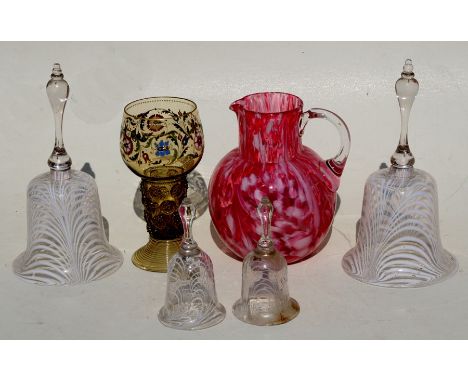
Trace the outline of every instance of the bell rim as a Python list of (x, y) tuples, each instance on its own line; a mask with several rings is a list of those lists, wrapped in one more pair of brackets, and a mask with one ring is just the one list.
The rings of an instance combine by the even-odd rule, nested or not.
[(216, 305), (216, 309), (218, 313), (216, 317), (206, 322), (201, 325), (196, 325), (188, 327), (187, 326), (175, 325), (174, 326), (173, 321), (165, 320), (163, 316), (166, 310), (164, 306), (160, 309), (157, 316), (160, 323), (168, 328), (185, 331), (193, 331), (205, 329), (219, 324), (225, 320), (226, 314), (226, 309), (219, 301)]
[(92, 282), (98, 281), (113, 275), (120, 269), (124, 262), (124, 258), (122, 252), (117, 248), (107, 243), (108, 249), (108, 254), (115, 257), (115, 264), (113, 268), (108, 272), (98, 277), (80, 281), (67, 283), (68, 282), (53, 282), (49, 283), (43, 282), (39, 282), (29, 277), (24, 277), (23, 273), (18, 268), (22, 266), (21, 262), (26, 255), (28, 255), (28, 249), (22, 252), (13, 260), (12, 265), (12, 270), (16, 277), (29, 284), (32, 284), (43, 287), (66, 286), (71, 286), (88, 284)]
[(293, 314), (288, 316), (286, 320), (279, 321), (275, 321), (264, 323), (263, 324), (254, 322), (244, 318), (244, 316), (238, 314), (235, 309), (237, 305), (238, 306), (243, 304), (242, 299), (238, 299), (232, 306), (232, 312), (235, 317), (241, 321), (247, 324), (258, 326), (274, 326), (286, 324), (294, 319), (299, 315), (300, 311), (300, 306), (298, 302), (293, 298), (289, 296), (289, 306)]
[(442, 248), (441, 253), (445, 256), (449, 258), (451, 265), (449, 269), (439, 277), (431, 279), (428, 281), (423, 281), (413, 284), (394, 284), (386, 282), (379, 281), (379, 282), (368, 281), (354, 273), (347, 267), (346, 263), (347, 259), (352, 257), (356, 252), (357, 247), (355, 246), (346, 252), (342, 259), (341, 263), (341, 267), (344, 272), (350, 277), (355, 280), (361, 283), (382, 288), (403, 289), (423, 288), (443, 282), (449, 279), (455, 275), (459, 269), (459, 264), (455, 256), (454, 256), (448, 251), (444, 248)]

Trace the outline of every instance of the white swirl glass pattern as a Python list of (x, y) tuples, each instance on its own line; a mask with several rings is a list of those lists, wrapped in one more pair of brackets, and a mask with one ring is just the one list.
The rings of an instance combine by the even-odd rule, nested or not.
[(36, 177), (29, 183), (27, 194), (28, 230), (27, 249), (14, 260), (13, 269), (16, 274), (27, 281), (43, 285), (69, 285), (96, 280), (115, 272), (123, 262), (122, 253), (108, 244), (101, 214), (97, 185), (91, 176), (83, 172), (71, 169), (72, 161), (64, 146), (62, 128), (64, 111), (69, 95), (70, 89), (59, 64), (55, 63), (46, 89), (55, 120), (55, 139), (54, 148), (48, 160), (50, 171)]
[(457, 268), (457, 262), (442, 246), (439, 229), (438, 203), (436, 182), (428, 173), (414, 168), (415, 159), (408, 144), (408, 124), (410, 112), (420, 86), (414, 75), (412, 60), (406, 59), (400, 78), (396, 81), (395, 88), (400, 108), (401, 122), (401, 132), (398, 145), (391, 158), (391, 167), (373, 173), (368, 179), (365, 187), (361, 217), (357, 230), (357, 245), (343, 257), (342, 265), (346, 273), (359, 280), (374, 285), (390, 287), (414, 287), (428, 285), (444, 279), (454, 273)]
[(225, 316), (225, 309), (218, 301), (216, 295), (212, 262), (206, 253), (202, 252), (195, 256), (184, 256), (177, 253), (171, 260), (168, 268), (167, 289), (165, 306), (160, 310), (158, 318), (165, 325), (177, 329), (203, 329), (217, 324), (223, 320)]
[(347, 253), (343, 260), (343, 267), (346, 273), (359, 280), (374, 285), (392, 287), (409, 287), (424, 286), (442, 280), (453, 273), (457, 268), (457, 262), (442, 246), (439, 231), (438, 205), (436, 183), (430, 175), (422, 170), (411, 168), (405, 170), (392, 168), (378, 171), (370, 176), (365, 187), (361, 219), (358, 225), (356, 246)]
[(13, 265), (14, 272), (24, 280), (43, 285), (68, 285), (88, 282), (102, 278), (113, 273), (121, 266), (123, 259), (121, 253), (109, 244), (106, 238), (101, 214), (97, 187), (93, 178), (84, 172), (74, 170), (60, 171), (52, 171), (33, 178), (28, 187), (28, 238), (27, 249), (15, 261)]
[(216, 293), (214, 275), (212, 262), (209, 256), (199, 248), (192, 235), (192, 224), (196, 214), (193, 203), (189, 198), (185, 198), (179, 208), (179, 212), (184, 228), (184, 235), (180, 249), (168, 264), (166, 295), (165, 304), (159, 311), (158, 318), (163, 325), (176, 329), (190, 330), (203, 329), (215, 325), (224, 320), (226, 312), (224, 306), (218, 302)]

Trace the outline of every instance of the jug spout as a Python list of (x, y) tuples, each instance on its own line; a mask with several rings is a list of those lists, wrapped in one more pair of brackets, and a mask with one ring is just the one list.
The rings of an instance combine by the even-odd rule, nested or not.
[(231, 104), (229, 108), (231, 110), (237, 114), (238, 114), (239, 111), (243, 109), (244, 105), (244, 103), (243, 99), (239, 99), (231, 103)]
[(302, 101), (297, 97), (286, 93), (267, 92), (250, 94), (232, 103), (229, 108), (236, 113), (239, 125), (239, 149), (242, 156), (251, 161), (265, 163), (277, 163), (294, 157), (299, 151), (300, 146), (299, 127), (302, 111)]

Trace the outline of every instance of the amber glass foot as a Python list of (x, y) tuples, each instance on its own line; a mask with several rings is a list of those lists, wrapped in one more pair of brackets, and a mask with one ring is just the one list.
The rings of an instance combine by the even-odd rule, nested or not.
[(159, 272), (167, 272), (167, 266), (170, 260), (177, 252), (180, 245), (181, 239), (167, 240), (157, 240), (150, 238), (149, 242), (134, 253), (132, 257), (132, 261), (135, 266), (146, 271)]

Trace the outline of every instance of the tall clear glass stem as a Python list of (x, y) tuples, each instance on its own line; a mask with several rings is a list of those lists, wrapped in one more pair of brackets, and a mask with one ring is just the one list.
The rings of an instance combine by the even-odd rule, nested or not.
[(47, 84), (46, 89), (54, 117), (55, 125), (55, 139), (53, 151), (49, 158), (48, 163), (49, 167), (53, 170), (58, 171), (70, 170), (72, 161), (65, 149), (63, 141), (63, 131), (62, 129), (64, 109), (69, 95), (69, 85), (65, 80), (60, 65), (55, 63), (52, 72), (51, 77)]
[(412, 106), (419, 89), (419, 85), (417, 80), (414, 77), (412, 61), (409, 58), (405, 63), (400, 79), (398, 79), (395, 85), (395, 89), (399, 104), (401, 119), (401, 132), (398, 146), (391, 158), (391, 163), (394, 168), (405, 169), (412, 167), (414, 165), (415, 161), (408, 144), (408, 126), (409, 118)]
[(403, 147), (409, 147), (408, 142), (408, 128), (409, 116), (412, 104), (412, 102), (408, 106), (404, 104), (403, 105), (400, 99), (399, 102), (401, 114), (401, 132), (400, 136), (399, 145)]
[(64, 149), (63, 136), (62, 130), (63, 126), (63, 108), (61, 111), (57, 112), (54, 113), (55, 125), (55, 149)]

